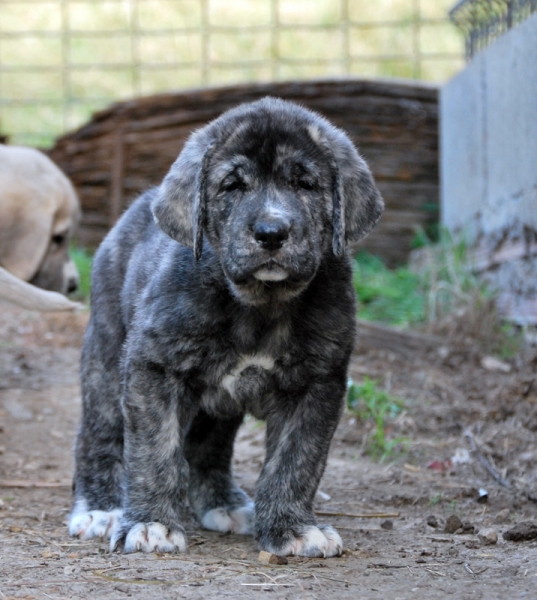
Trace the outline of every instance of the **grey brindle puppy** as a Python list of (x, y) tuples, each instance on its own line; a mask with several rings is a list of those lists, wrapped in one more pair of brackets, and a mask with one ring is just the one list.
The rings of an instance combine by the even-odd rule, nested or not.
[[(160, 187), (143, 194), (129, 209), (101, 245), (94, 262), (91, 318), (83, 347), (82, 367), (83, 417), (76, 444), (75, 501), (69, 524), (70, 534), (82, 538), (111, 537), (111, 549), (171, 552), (186, 551), (187, 541), (181, 521), (188, 500), (203, 527), (222, 532), (253, 533), (262, 549), (281, 555), (330, 556), (340, 555), (343, 543), (336, 529), (316, 522), (312, 503), (326, 463), (329, 446), (344, 404), (348, 364), (354, 342), (355, 299), (347, 245), (364, 237), (378, 220), (384, 207), (370, 171), (346, 135), (317, 114), (280, 99), (268, 98), (232, 109), (192, 135)], [(246, 412), (266, 421), (266, 457), (255, 491), (255, 503), (233, 480), (231, 469), (234, 438)]]

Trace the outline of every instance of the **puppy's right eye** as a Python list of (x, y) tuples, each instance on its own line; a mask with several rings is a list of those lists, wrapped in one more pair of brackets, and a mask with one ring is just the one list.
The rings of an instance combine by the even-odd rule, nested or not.
[(231, 179), (233, 180), (224, 181), (221, 186), (221, 191), (226, 192), (240, 191), (244, 191), (246, 187), (245, 183), (239, 179)]

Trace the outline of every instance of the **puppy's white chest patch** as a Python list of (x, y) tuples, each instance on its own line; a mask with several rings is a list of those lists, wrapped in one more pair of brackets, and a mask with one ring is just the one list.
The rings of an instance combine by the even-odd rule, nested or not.
[(245, 370), (249, 367), (254, 366), (269, 371), (274, 368), (274, 359), (268, 355), (245, 355), (240, 358), (238, 363), (234, 369), (223, 377), (220, 384), (222, 388), (226, 390), (234, 398), (237, 385), (244, 370)]

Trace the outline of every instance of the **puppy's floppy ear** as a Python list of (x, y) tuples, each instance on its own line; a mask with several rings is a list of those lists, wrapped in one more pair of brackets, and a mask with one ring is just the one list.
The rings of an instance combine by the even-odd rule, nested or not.
[(367, 235), (379, 220), (384, 208), (384, 203), (370, 171), (366, 163), (359, 155), (352, 143), (342, 131), (333, 128), (326, 142), (331, 164), (332, 178), (333, 220), (333, 240), (332, 245), (334, 254), (340, 256), (344, 254), (345, 245), (355, 243)]
[(203, 244), (203, 230), (206, 218), (207, 190), (207, 181), (211, 160), (216, 145), (200, 132), (190, 138), (161, 185), (151, 207), (156, 224), (169, 236), (184, 245), (193, 248), (196, 260), (201, 256)]

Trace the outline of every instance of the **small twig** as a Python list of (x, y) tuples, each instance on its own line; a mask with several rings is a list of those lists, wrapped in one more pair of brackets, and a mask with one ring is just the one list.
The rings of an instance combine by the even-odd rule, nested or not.
[(317, 515), (326, 516), (342, 517), (363, 518), (396, 518), (400, 516), (400, 513), (380, 513), (358, 514), (338, 512), (315, 511)]
[(54, 580), (45, 580), (29, 581), (5, 582), (4, 584), (6, 588), (13, 587), (32, 587), (44, 585), (66, 585), (74, 583), (87, 583), (88, 579), (74, 579), (70, 580), (62, 579), (58, 579)]
[(71, 487), (71, 482), (59, 482), (45, 481), (11, 480), (0, 480), (0, 488), (52, 488), (67, 487)]
[(367, 566), (368, 568), (391, 569), (407, 568), (407, 565), (395, 565), (384, 563), (369, 563)]
[(359, 582), (355, 581), (347, 580), (340, 579), (324, 575), (317, 573), (318, 574), (313, 574), (314, 578), (320, 577), (319, 578), (331, 581), (342, 583), (349, 585), (356, 585), (363, 586), (363, 582)]
[(95, 543), (94, 540), (90, 540), (86, 541), (74, 541), (62, 543), (56, 542), (52, 542), (53, 545), (61, 548), (66, 547), (83, 547), (94, 546)]
[(433, 570), (429, 568), (426, 568), (425, 570), (430, 573), (434, 575), (441, 576), (441, 577), (445, 577), (446, 576), (445, 574), (438, 571)]
[(29, 514), (16, 512), (7, 512), (4, 514), (0, 514), (0, 519), (8, 518), (19, 519), (33, 519), (38, 521), (40, 520), (38, 516), (36, 515)]
[(275, 584), (277, 583), (275, 579), (266, 573), (262, 571), (253, 571), (255, 572), (250, 572), (249, 575), (260, 575), (265, 577), (270, 580), (271, 583)]
[(241, 586), (260, 587), (272, 587), (276, 586), (293, 587), (297, 584), (293, 583), (241, 583)]
[(473, 575), (475, 574), (474, 572), (467, 563), (464, 563), (464, 567), (467, 572)]
[(473, 437), (471, 432), (469, 430), (465, 430), (464, 436), (467, 437), (473, 450), (477, 456), (479, 460), (483, 466), (491, 476), (495, 479), (497, 483), (507, 488), (511, 487), (509, 483), (499, 475), (482, 453), (479, 450)]

